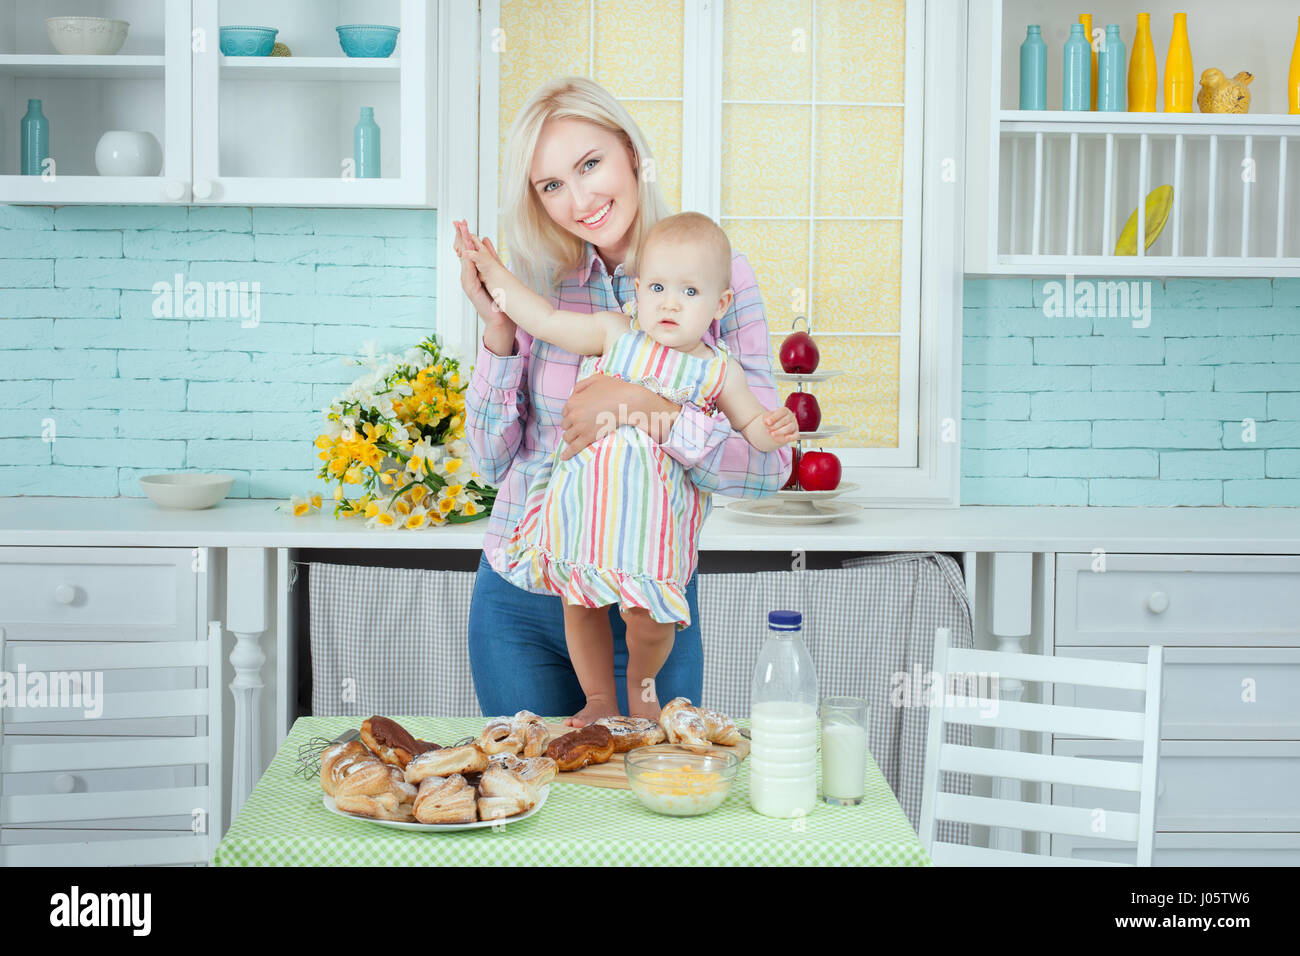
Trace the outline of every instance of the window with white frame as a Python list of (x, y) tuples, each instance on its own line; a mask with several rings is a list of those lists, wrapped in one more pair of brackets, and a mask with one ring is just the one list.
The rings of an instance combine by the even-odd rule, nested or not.
[[(771, 333), (773, 368), (779, 372), (778, 350), (796, 315), (806, 315), (825, 369), (843, 374), (806, 387), (818, 397), (824, 423), (847, 426), (843, 433), (818, 443), (851, 467), (915, 468), (918, 464), (921, 235), (922, 35), (925, 0), (484, 0), (482, 10), (484, 106), (480, 164), (480, 223), (484, 232), (494, 232), (501, 156), (508, 124), (537, 86), (559, 75), (582, 74), (601, 82), (626, 105), (641, 126), (655, 154), (656, 174), (672, 209), (698, 209), (717, 219), (758, 276)], [(796, 386), (781, 383), (783, 396)]]

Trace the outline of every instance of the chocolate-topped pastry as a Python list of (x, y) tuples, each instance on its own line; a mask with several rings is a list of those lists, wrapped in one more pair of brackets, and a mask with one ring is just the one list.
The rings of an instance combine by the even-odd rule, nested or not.
[(609, 728), (594, 723), (583, 728), (557, 738), (550, 743), (544, 755), (555, 761), (560, 772), (577, 770), (588, 765), (606, 763), (614, 753), (614, 739)]
[(361, 724), (360, 731), (362, 742), (384, 762), (404, 769), (414, 756), (428, 751), (442, 749), (435, 743), (419, 740), (415, 738), (399, 724), (389, 718), (378, 716), (373, 716)]
[(595, 720), (594, 724), (606, 727), (610, 730), (614, 740), (616, 753), (624, 753), (640, 747), (661, 743), (666, 739), (666, 733), (657, 721), (639, 717), (602, 717)]

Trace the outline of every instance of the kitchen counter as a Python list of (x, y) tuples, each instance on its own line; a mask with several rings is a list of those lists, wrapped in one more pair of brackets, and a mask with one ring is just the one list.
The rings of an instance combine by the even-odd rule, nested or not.
[[(922, 551), (1040, 552), (1105, 550), (1109, 552), (1259, 554), (1300, 554), (1300, 508), (1127, 508), (966, 506), (954, 509), (867, 508), (852, 518), (828, 524), (780, 526), (743, 517), (726, 510), (720, 496), (702, 531), (700, 549), (720, 551)], [(0, 546), (203, 547), (411, 549), (481, 549), (487, 520), (418, 532), (367, 530), (362, 519), (335, 519), (328, 510), (298, 518), (286, 513), (287, 503), (277, 499), (231, 499), (204, 511), (165, 511), (144, 498), (83, 498), (0, 496)]]

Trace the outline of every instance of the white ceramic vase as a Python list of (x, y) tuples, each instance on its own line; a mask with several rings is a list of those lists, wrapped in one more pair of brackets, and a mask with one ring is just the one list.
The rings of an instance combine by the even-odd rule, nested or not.
[(102, 135), (95, 148), (95, 165), (100, 176), (156, 176), (160, 172), (162, 163), (162, 151), (159, 142), (151, 133), (143, 131), (109, 130)]

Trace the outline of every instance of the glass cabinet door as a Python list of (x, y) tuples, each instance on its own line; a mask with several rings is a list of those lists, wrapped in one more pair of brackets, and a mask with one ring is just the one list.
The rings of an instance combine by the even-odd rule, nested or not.
[[(195, 7), (194, 92), (194, 202), (202, 203), (317, 205), (429, 205), (432, 200), (432, 156), (428, 149), (433, 93), (434, 10), (419, 0), (323, 0), (197, 0)], [(399, 30), (392, 53), (371, 49), (372, 55), (347, 55), (338, 27), (352, 25), (395, 27)], [(358, 155), (357, 128), (365, 113), (368, 138), (378, 131), (378, 151)], [(252, 45), (257, 39), (249, 30), (227, 30), (223, 47), (223, 28), (270, 28), (264, 42), (277, 44), (268, 56)], [(362, 36), (355, 40), (361, 50), (376, 37)], [(240, 43), (248, 43), (252, 53), (235, 53)]]
[[(188, 201), (191, 172), (190, 4), (157, 0), (104, 0), (93, 5), (96, 18), (52, 16), (63, 11), (52, 4), (0, 0), (0, 202), (54, 204), (89, 202), (156, 203)], [(37, 112), (43, 119), (48, 150), (44, 157), (33, 154), (33, 173), (24, 175), (21, 157), (24, 121), (35, 127)], [(86, 5), (70, 4), (79, 12)]]

